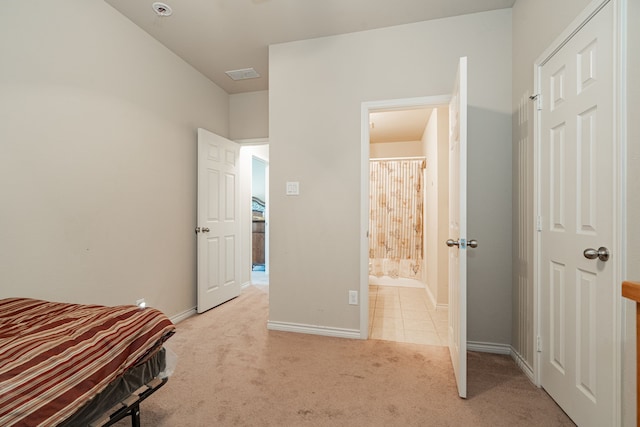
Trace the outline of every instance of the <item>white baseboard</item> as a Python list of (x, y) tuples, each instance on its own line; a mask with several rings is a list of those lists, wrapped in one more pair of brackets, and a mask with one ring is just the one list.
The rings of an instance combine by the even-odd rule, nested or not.
[(417, 279), (401, 278), (394, 278), (387, 276), (378, 277), (373, 275), (369, 275), (369, 284), (372, 285), (384, 286), (395, 287), (403, 287), (424, 288), (426, 287), (425, 283)]
[(467, 344), (467, 351), (474, 351), (488, 353), (508, 355), (511, 355), (511, 346), (507, 344), (503, 344), (482, 342), (468, 341)]
[(437, 303), (436, 299), (431, 291), (431, 290), (428, 284), (426, 285), (425, 286), (425, 290), (428, 297), (434, 307), (437, 307)]
[(511, 346), (511, 356), (514, 360), (518, 366), (524, 373), (534, 385), (537, 385), (534, 379), (534, 374), (532, 369), (529, 365), (515, 349)]
[(241, 286), (242, 291), (243, 290), (249, 287), (250, 285), (251, 287), (251, 281), (246, 281), (248, 282), (244, 282)]
[(328, 327), (291, 323), (286, 322), (268, 321), (267, 324), (267, 329), (271, 330), (280, 331), (302, 333), (334, 337), (356, 339), (361, 339), (360, 330), (339, 328)]
[(175, 324), (176, 324), (196, 314), (196, 307), (187, 310), (181, 313), (175, 315), (170, 318), (171, 321)]

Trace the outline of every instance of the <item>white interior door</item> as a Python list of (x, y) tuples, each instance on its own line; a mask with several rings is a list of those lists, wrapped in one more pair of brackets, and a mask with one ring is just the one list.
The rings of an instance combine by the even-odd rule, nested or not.
[[(540, 105), (540, 237), (539, 244), (541, 375), (541, 384), (571, 418), (580, 426), (602, 426), (615, 425), (615, 314), (615, 273), (613, 263), (604, 256), (605, 249), (597, 257), (599, 247), (612, 249), (614, 243), (615, 181), (613, 115), (613, 43), (612, 36), (613, 6), (611, 1), (539, 69)], [(584, 254), (585, 249), (595, 249), (590, 253)]]
[(458, 72), (449, 107), (449, 227), (449, 239), (446, 243), (449, 247), (449, 312), (448, 337), (450, 353), (457, 384), (459, 397), (466, 398), (467, 380), (467, 317), (466, 288), (467, 284), (466, 261), (467, 240), (466, 219), (467, 143), (467, 57), (460, 58)]
[(241, 291), (240, 266), (240, 247), (239, 160), (239, 145), (227, 139), (203, 129), (198, 129), (198, 176), (197, 225), (196, 229), (197, 239), (197, 310), (199, 314), (239, 295)]

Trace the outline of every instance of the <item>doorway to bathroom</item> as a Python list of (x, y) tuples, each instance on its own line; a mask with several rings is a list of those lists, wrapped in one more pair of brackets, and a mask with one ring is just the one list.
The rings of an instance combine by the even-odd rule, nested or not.
[(369, 257), (368, 261), (369, 293), (368, 338), (428, 345), (446, 346), (448, 341), (448, 249), (442, 244), (448, 237), (448, 106), (445, 101), (441, 104), (427, 104), (374, 109), (369, 112)]

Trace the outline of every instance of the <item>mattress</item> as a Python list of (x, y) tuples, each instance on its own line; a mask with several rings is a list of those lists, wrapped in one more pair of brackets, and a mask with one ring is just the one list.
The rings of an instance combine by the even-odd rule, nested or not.
[(51, 426), (60, 424), (91, 402), (114, 381), (123, 376), (125, 372), (154, 358), (163, 344), (175, 331), (175, 327), (169, 319), (159, 311), (151, 308), (141, 309), (135, 306), (123, 306), (111, 307), (60, 303), (24, 298), (0, 299), (0, 426)]
[(161, 375), (166, 366), (165, 349), (163, 348), (147, 360), (129, 369), (113, 381), (101, 392), (83, 406), (74, 414), (58, 426), (61, 427), (73, 427), (89, 425), (94, 421), (102, 417), (118, 404), (128, 397), (135, 391), (155, 378)]

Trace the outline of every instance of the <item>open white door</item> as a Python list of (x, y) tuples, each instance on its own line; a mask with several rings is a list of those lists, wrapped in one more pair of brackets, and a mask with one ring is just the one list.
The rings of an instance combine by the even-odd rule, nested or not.
[(467, 153), (467, 57), (461, 57), (459, 64), (458, 72), (449, 106), (449, 222), (449, 239), (446, 243), (449, 247), (449, 330), (448, 337), (450, 353), (457, 384), (459, 397), (466, 398), (467, 378), (467, 317), (466, 288), (467, 284), (466, 261), (466, 252), (468, 244), (475, 248), (475, 241), (467, 242), (466, 229)]
[(239, 145), (227, 139), (203, 129), (198, 129), (198, 176), (197, 225), (196, 229), (197, 239), (197, 312), (201, 313), (238, 296), (241, 291), (240, 268), (240, 235), (239, 175)]

